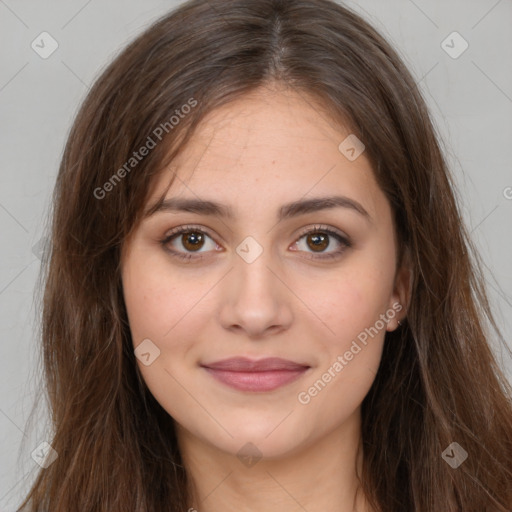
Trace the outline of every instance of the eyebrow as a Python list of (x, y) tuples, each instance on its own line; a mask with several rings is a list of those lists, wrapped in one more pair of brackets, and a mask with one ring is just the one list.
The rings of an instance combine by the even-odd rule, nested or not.
[[(308, 199), (303, 199), (285, 204), (278, 210), (277, 219), (279, 221), (305, 214), (340, 207), (349, 209), (358, 213), (371, 223), (372, 218), (364, 207), (358, 202), (346, 196), (328, 196)], [(208, 200), (190, 198), (180, 198), (176, 197), (161, 200), (147, 211), (145, 216), (148, 217), (158, 212), (186, 212), (220, 217), (226, 219), (234, 219), (235, 216), (232, 208), (228, 206), (214, 201)]]

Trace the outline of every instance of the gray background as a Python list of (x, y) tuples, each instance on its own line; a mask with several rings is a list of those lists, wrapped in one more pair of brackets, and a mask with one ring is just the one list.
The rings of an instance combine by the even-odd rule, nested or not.
[[(64, 143), (78, 106), (100, 71), (126, 43), (152, 22), (180, 2), (71, 0), (39, 2), (32, 0), (0, 0), (0, 29), (2, 44), (0, 75), (1, 162), (0, 183), (0, 225), (2, 241), (0, 255), (0, 444), (0, 511), (14, 511), (37, 468), (29, 454), (44, 440), (44, 414), (34, 420), (34, 429), (29, 431), (26, 422), (35, 398), (35, 376), (38, 368), (35, 319), (36, 312), (34, 295), (40, 263), (36, 244), (44, 234), (44, 222)], [(509, 343), (512, 336), (512, 172), (512, 0), (392, 0), (362, 0), (346, 3), (365, 17), (395, 45), (415, 76), (430, 106), (459, 187), (461, 204), (466, 221), (485, 263), (490, 293), (500, 327)], [(448, 55), (440, 44), (455, 30), (469, 43), (469, 48), (456, 59)], [(60, 44), (50, 57), (42, 59), (30, 45), (45, 30)], [(503, 347), (492, 344), (508, 376), (512, 379), (512, 364)], [(446, 40), (453, 52), (462, 49), (460, 40)]]

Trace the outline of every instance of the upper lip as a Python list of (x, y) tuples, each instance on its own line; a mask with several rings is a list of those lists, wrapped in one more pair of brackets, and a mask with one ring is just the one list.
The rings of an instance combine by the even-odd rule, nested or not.
[(211, 369), (238, 372), (258, 372), (284, 370), (301, 370), (309, 367), (309, 365), (301, 364), (293, 361), (275, 357), (273, 357), (256, 360), (243, 357), (236, 357), (200, 365)]

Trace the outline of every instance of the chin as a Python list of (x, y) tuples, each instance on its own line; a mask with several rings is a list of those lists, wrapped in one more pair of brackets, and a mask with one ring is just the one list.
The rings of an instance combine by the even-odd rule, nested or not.
[(297, 432), (290, 430), (290, 426), (278, 425), (281, 420), (274, 422), (251, 422), (249, 419), (241, 425), (226, 426), (227, 430), (233, 435), (233, 439), (225, 434), (222, 439), (209, 437), (209, 443), (214, 445), (217, 448), (241, 459), (251, 456), (268, 459), (276, 459), (290, 455), (304, 445), (306, 440)]

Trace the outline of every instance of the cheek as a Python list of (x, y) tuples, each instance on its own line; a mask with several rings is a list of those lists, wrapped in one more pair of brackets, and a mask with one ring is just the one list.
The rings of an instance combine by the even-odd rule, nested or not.
[(328, 335), (325, 339), (325, 346), (330, 353), (334, 348), (338, 351), (345, 350), (352, 340), (357, 338), (364, 339), (364, 332), (374, 326), (384, 335), (386, 325), (380, 319), (380, 315), (385, 314), (389, 306), (389, 300), (392, 293), (392, 274), (386, 276), (387, 272), (381, 267), (374, 267), (366, 266), (359, 271), (353, 267), (339, 272), (335, 279), (330, 279), (317, 288), (313, 293), (309, 287), (308, 301), (317, 318), (322, 319)]
[(328, 335), (315, 338), (321, 344), (320, 355), (321, 363), (304, 389), (302, 404), (309, 400), (315, 404), (307, 408), (308, 412), (314, 411), (327, 422), (332, 421), (332, 406), (335, 406), (336, 416), (339, 419), (359, 405), (369, 390), (374, 380), (380, 363), (387, 325), (385, 317), (392, 318), (395, 311), (390, 311), (389, 302), (393, 287), (394, 259), (385, 260), (371, 255), (367, 259), (360, 257), (338, 273), (336, 279), (332, 279), (325, 283), (310, 298), (319, 318), (325, 319)]
[(140, 258), (133, 257), (124, 268), (123, 275), (123, 286), (124, 298), (133, 339), (135, 345), (145, 338), (153, 338), (163, 343), (187, 320), (187, 316), (196, 306), (204, 293), (204, 282), (186, 280), (182, 275), (169, 272), (169, 267), (157, 262), (148, 262)]
[(317, 304), (322, 306), (330, 332), (329, 336), (315, 338), (322, 348), (317, 346), (320, 363), (318, 367), (301, 389), (297, 400), (307, 416), (307, 421), (323, 425), (327, 429), (346, 420), (360, 405), (371, 387), (379, 368), (386, 331), (386, 323), (380, 316), (387, 313), (387, 300), (389, 296), (389, 288), (367, 275), (355, 275), (350, 278), (341, 278), (327, 289), (323, 295), (319, 294)]
[[(123, 290), (134, 350), (144, 345), (144, 352), (150, 352), (150, 364), (145, 364), (144, 358), (138, 356), (135, 360), (144, 381), (151, 393), (169, 415), (176, 418), (189, 417), (195, 409), (196, 405), (183, 386), (193, 361), (188, 361), (187, 355), (191, 348), (190, 339), (200, 339), (194, 334), (202, 329), (197, 313), (198, 302), (204, 291), (195, 287), (187, 286), (183, 279), (170, 274), (169, 270), (157, 265), (150, 265), (134, 257), (127, 263), (123, 271)], [(194, 322), (189, 321), (195, 312)]]
[(204, 299), (205, 292), (215, 284), (205, 280), (198, 279), (190, 280), (185, 273), (169, 272), (169, 266), (154, 262), (150, 264), (134, 254), (125, 267), (123, 273), (123, 290), (134, 350), (140, 345), (149, 347), (157, 355), (147, 367), (139, 357), (136, 361), (143, 377), (150, 390), (160, 403), (165, 404), (169, 413), (174, 413), (173, 404), (169, 397), (178, 396), (184, 392), (179, 385), (193, 368), (197, 361), (197, 343), (204, 335), (210, 315), (204, 309), (207, 303)]
[(323, 342), (323, 346), (325, 355), (320, 372), (328, 372), (324, 379), (337, 385), (349, 384), (351, 389), (365, 388), (370, 383), (377, 371), (380, 361), (387, 323), (381, 319), (381, 315), (386, 313), (384, 295), (380, 295), (374, 287), (371, 292), (362, 287), (360, 281), (351, 288), (347, 283), (343, 293), (334, 294), (331, 309), (330, 329), (335, 333)]

